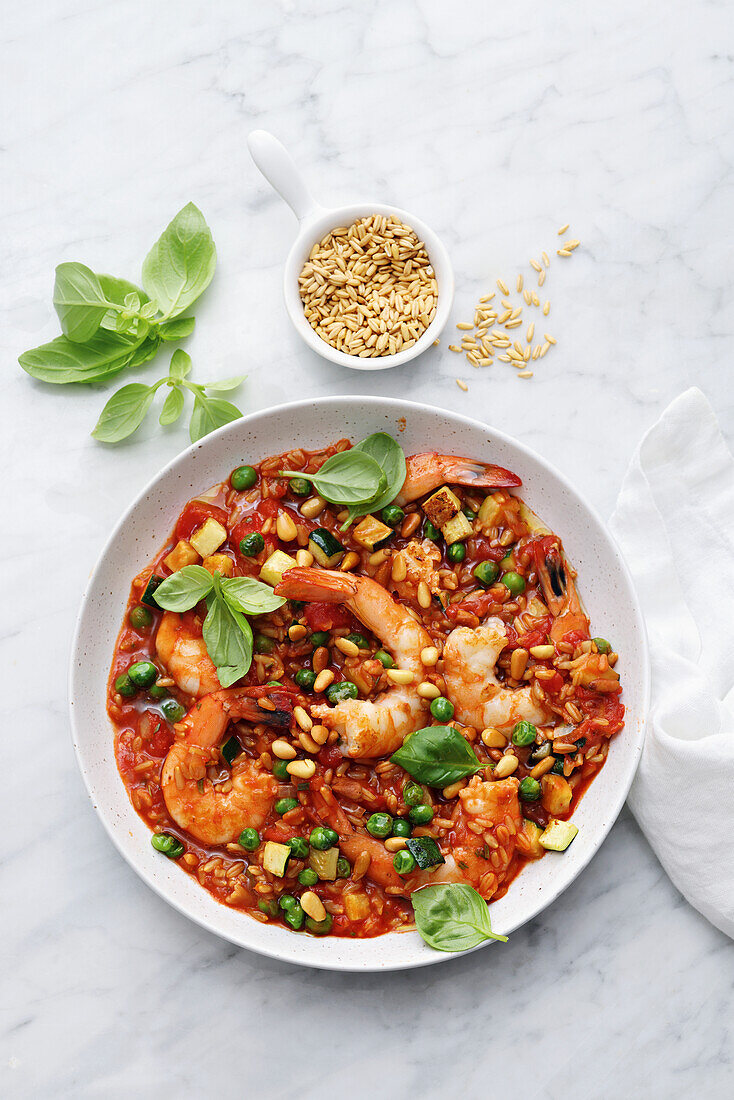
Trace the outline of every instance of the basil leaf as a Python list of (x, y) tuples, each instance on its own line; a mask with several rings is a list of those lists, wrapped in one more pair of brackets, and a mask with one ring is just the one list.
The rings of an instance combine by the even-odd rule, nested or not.
[(212, 236), (202, 214), (193, 203), (188, 203), (174, 218), (151, 249), (143, 262), (142, 279), (146, 293), (156, 301), (166, 320), (179, 315), (198, 298), (211, 281), (216, 265), (216, 251)]
[(155, 600), (162, 609), (181, 613), (194, 607), (209, 594), (214, 586), (213, 576), (201, 566), (195, 565), (190, 565), (184, 567), (164, 580), (155, 590)]
[(453, 883), (427, 886), (414, 892), (411, 896), (417, 929), (426, 943), (437, 950), (452, 952), (468, 950), (490, 939), (507, 942), (507, 937), (492, 932), (488, 905), (480, 894), (469, 885)]
[(170, 342), (180, 340), (190, 335), (194, 331), (195, 323), (195, 317), (179, 317), (168, 321), (161, 322), (158, 328), (162, 340)]
[(246, 379), (248, 375), (239, 375), (221, 381), (210, 383), (206, 383), (204, 388), (211, 393), (221, 393), (230, 391), (239, 387)]
[(233, 577), (220, 580), (220, 587), (225, 600), (233, 610), (248, 614), (262, 614), (274, 611), (281, 607), (286, 602), (284, 598), (274, 595), (273, 589), (269, 585), (249, 577)]
[[(140, 304), (138, 308), (149, 303), (148, 297), (142, 289), (127, 280), (105, 274), (99, 274), (98, 279), (107, 301), (116, 305), (124, 306), (126, 300), (133, 294), (137, 296)], [(116, 331), (120, 315), (116, 309), (108, 309), (101, 321), (101, 327), (111, 331)]]
[(253, 648), (253, 638), (251, 626), (245, 617), (234, 612), (215, 591), (206, 598), (209, 610), (203, 625), (203, 636), (209, 655), (216, 666), (219, 680), (223, 687), (229, 687), (247, 673), (251, 664)]
[(164, 426), (174, 423), (180, 416), (183, 411), (184, 405), (184, 396), (182, 391), (177, 387), (173, 387), (169, 391), (162, 408), (159, 418), (159, 423)]
[(74, 342), (86, 343), (97, 331), (109, 307), (97, 275), (82, 263), (67, 262), (57, 265), (53, 296), (53, 303), (59, 318), (63, 334)]
[(340, 530), (345, 531), (354, 519), (359, 516), (378, 511), (390, 504), (400, 491), (405, 481), (407, 471), (405, 456), (399, 444), (387, 433), (377, 431), (355, 445), (354, 450), (359, 450), (367, 454), (377, 462), (387, 480), (386, 488), (377, 498), (364, 505), (350, 508), (350, 514)]
[(144, 337), (134, 340), (101, 329), (85, 344), (75, 344), (66, 337), (61, 336), (46, 344), (22, 353), (19, 357), (20, 366), (30, 375), (42, 381), (54, 384), (64, 384), (76, 382), (87, 383), (102, 381), (114, 375), (130, 363), (132, 357), (143, 343)]
[[(383, 491), (386, 484), (386, 478), (376, 461), (366, 454), (353, 448), (347, 451), (338, 453), (326, 460), (317, 473), (307, 475), (319, 494), (332, 503), (344, 505), (364, 504), (372, 500)], [(278, 475), (288, 477), (303, 477), (300, 472), (286, 471), (280, 470)]]
[(169, 368), (169, 376), (178, 381), (182, 381), (190, 372), (192, 367), (192, 363), (190, 355), (181, 349), (178, 349), (173, 352)]
[(408, 736), (401, 747), (390, 757), (391, 761), (401, 766), (420, 782), (438, 788), (444, 788), (466, 776), (484, 770), (474, 752), (459, 731), (449, 726), (433, 726), (416, 731)]
[(102, 442), (113, 443), (118, 442), (132, 434), (141, 425), (156, 392), (156, 387), (138, 383), (134, 383), (125, 386), (112, 395), (102, 410), (96, 426), (91, 435)]
[(132, 368), (142, 365), (154, 358), (158, 351), (161, 341), (157, 333), (153, 331), (143, 340), (133, 353), (125, 366)]
[(190, 441), (195, 442), (218, 428), (241, 417), (242, 413), (236, 406), (225, 400), (214, 398), (207, 398), (201, 391), (195, 391), (194, 398), (194, 408), (190, 423)]

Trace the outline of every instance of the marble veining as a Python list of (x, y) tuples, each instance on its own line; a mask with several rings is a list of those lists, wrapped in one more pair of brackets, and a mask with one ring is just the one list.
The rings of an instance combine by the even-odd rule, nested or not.
[[(88, 438), (106, 392), (43, 388), (16, 369), (16, 354), (56, 334), (51, 294), (53, 265), (66, 258), (136, 279), (145, 250), (177, 209), (191, 198), (201, 206), (218, 241), (219, 267), (187, 346), (199, 379), (249, 372), (237, 401), (251, 411), (297, 397), (364, 392), (418, 399), (483, 418), (545, 454), (608, 516), (634, 445), (670, 399), (694, 381), (709, 394), (730, 444), (734, 438), (734, 392), (728, 367), (734, 312), (730, 273), (732, 188), (732, 23), (728, 4), (711, 0), (598, 5), (521, 3), (499, 10), (473, 0), (402, 0), (365, 5), (349, 0), (116, 3), (49, 0), (41, 5), (6, 6), (0, 31), (4, 179), (0, 276), (6, 420), (2, 435), (4, 534), (0, 544), (4, 610), (0, 634), (11, 777), (3, 796), (0, 1094), (7, 1097), (238, 1096), (291, 1097), (372, 1096), (522, 1096), (567, 1100), (733, 1094), (731, 943), (686, 904), (667, 880), (627, 810), (592, 863), (560, 900), (507, 943), (421, 972), (362, 976), (315, 973), (259, 958), (217, 940), (167, 907), (140, 882), (108, 842), (87, 800), (70, 745), (66, 706), (67, 656), (81, 589), (117, 516), (155, 471), (186, 444), (185, 427), (145, 426), (131, 442), (107, 450)], [(296, 223), (251, 165), (244, 138), (256, 126), (272, 130), (288, 145), (323, 203), (373, 197), (411, 209), (435, 228), (449, 247), (458, 280), (453, 325), (501, 275), (511, 281), (543, 247), (553, 258), (545, 289), (553, 305), (546, 326), (559, 342), (526, 383), (501, 364), (477, 371), (446, 349), (452, 332), (415, 364), (370, 376), (346, 372), (307, 351), (289, 325), (281, 297), (281, 269)], [(584, 245), (568, 262), (555, 259), (556, 229), (567, 220)]]

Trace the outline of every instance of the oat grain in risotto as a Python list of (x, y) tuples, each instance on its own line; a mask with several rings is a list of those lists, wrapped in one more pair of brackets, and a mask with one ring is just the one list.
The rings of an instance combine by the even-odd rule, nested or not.
[(519, 477), (486, 461), (433, 453), (405, 456), (391, 437), (379, 432), (354, 446), (345, 438), (318, 451), (295, 450), (234, 469), (223, 481), (184, 504), (166, 546), (134, 581), (109, 675), (108, 702), (120, 775), (137, 812), (152, 830), (152, 845), (218, 900), (249, 917), (303, 934), (368, 937), (415, 927), (411, 896), (428, 884), (474, 889), (487, 903), (502, 896), (527, 862), (567, 849), (577, 831), (571, 820), (580, 798), (603, 764), (625, 716), (613, 645), (593, 635), (560, 541), (523, 502)]

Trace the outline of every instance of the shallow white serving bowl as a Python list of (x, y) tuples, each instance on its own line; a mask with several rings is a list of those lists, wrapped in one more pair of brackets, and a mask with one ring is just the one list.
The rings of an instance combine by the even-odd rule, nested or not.
[(312, 450), (344, 435), (356, 440), (380, 429), (396, 435), (406, 453), (432, 449), (494, 462), (514, 470), (523, 479), (522, 497), (561, 538), (571, 562), (578, 569), (580, 588), (595, 631), (615, 641), (627, 712), (625, 730), (614, 739), (607, 763), (584, 797), (573, 819), (580, 833), (565, 854), (552, 854), (525, 868), (504, 897), (490, 908), (495, 931), (510, 934), (555, 900), (588, 863), (607, 835), (626, 798), (641, 753), (648, 702), (649, 674), (645, 629), (630, 577), (618, 549), (596, 514), (559, 473), (526, 447), (478, 421), (415, 403), (372, 397), (335, 397), (290, 404), (244, 417), (194, 444), (160, 472), (132, 504), (112, 533), (91, 578), (82, 601), (71, 660), (70, 697), (72, 731), (79, 764), (96, 812), (117, 848), (135, 870), (161, 897), (205, 928), (241, 946), (294, 963), (335, 970), (380, 971), (428, 965), (453, 957), (426, 947), (416, 931), (362, 940), (311, 937), (260, 923), (241, 912), (218, 903), (187, 874), (152, 849), (149, 830), (132, 807), (116, 767), (112, 728), (105, 710), (106, 684), (113, 650), (132, 578), (148, 563), (166, 539), (185, 501), (226, 477), (232, 467), (301, 445)]

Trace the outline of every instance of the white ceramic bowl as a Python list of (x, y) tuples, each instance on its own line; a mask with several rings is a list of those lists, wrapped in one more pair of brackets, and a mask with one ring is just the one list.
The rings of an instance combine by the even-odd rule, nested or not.
[[(283, 286), (286, 309), (295, 329), (310, 348), (327, 360), (356, 370), (375, 371), (402, 365), (418, 356), (438, 339), (448, 319), (454, 299), (454, 276), (448, 253), (440, 239), (426, 223), (405, 210), (378, 202), (367, 201), (334, 208), (325, 208), (316, 202), (286, 149), (274, 136), (263, 130), (255, 130), (248, 137), (248, 147), (257, 166), (276, 191), (290, 206), (300, 223), (296, 239), (289, 252), (285, 263)], [(370, 358), (347, 354), (332, 347), (317, 334), (306, 319), (298, 285), (298, 277), (313, 246), (337, 226), (348, 226), (356, 220), (374, 214), (393, 216), (413, 229), (424, 243), (435, 273), (438, 289), (438, 300), (434, 319), (413, 346), (396, 354)]]
[(569, 558), (579, 572), (580, 588), (596, 632), (615, 641), (627, 710), (625, 730), (614, 739), (606, 765), (583, 798), (573, 818), (580, 832), (568, 851), (527, 866), (491, 910), (493, 927), (502, 934), (511, 934), (556, 899), (588, 863), (608, 833), (626, 798), (641, 752), (648, 701), (649, 672), (645, 629), (629, 574), (617, 548), (600, 519), (559, 473), (526, 447), (478, 421), (423, 405), (374, 397), (337, 397), (295, 403), (243, 417), (188, 448), (152, 480), (116, 525), (92, 575), (82, 602), (71, 658), (70, 698), (73, 739), (83, 777), (96, 811), (117, 848), (134, 869), (161, 897), (205, 928), (237, 944), (276, 958), (325, 969), (363, 971), (400, 969), (438, 963), (452, 956), (427, 948), (415, 932), (358, 940), (292, 934), (285, 928), (266, 925), (216, 902), (195, 880), (153, 850), (149, 830), (134, 811), (116, 767), (112, 728), (105, 710), (106, 684), (113, 650), (132, 578), (149, 562), (167, 537), (185, 501), (222, 479), (235, 466), (301, 445), (315, 449), (342, 435), (356, 440), (380, 429), (396, 435), (406, 453), (431, 449), (489, 460), (514, 470), (523, 480), (522, 496), (562, 539)]

